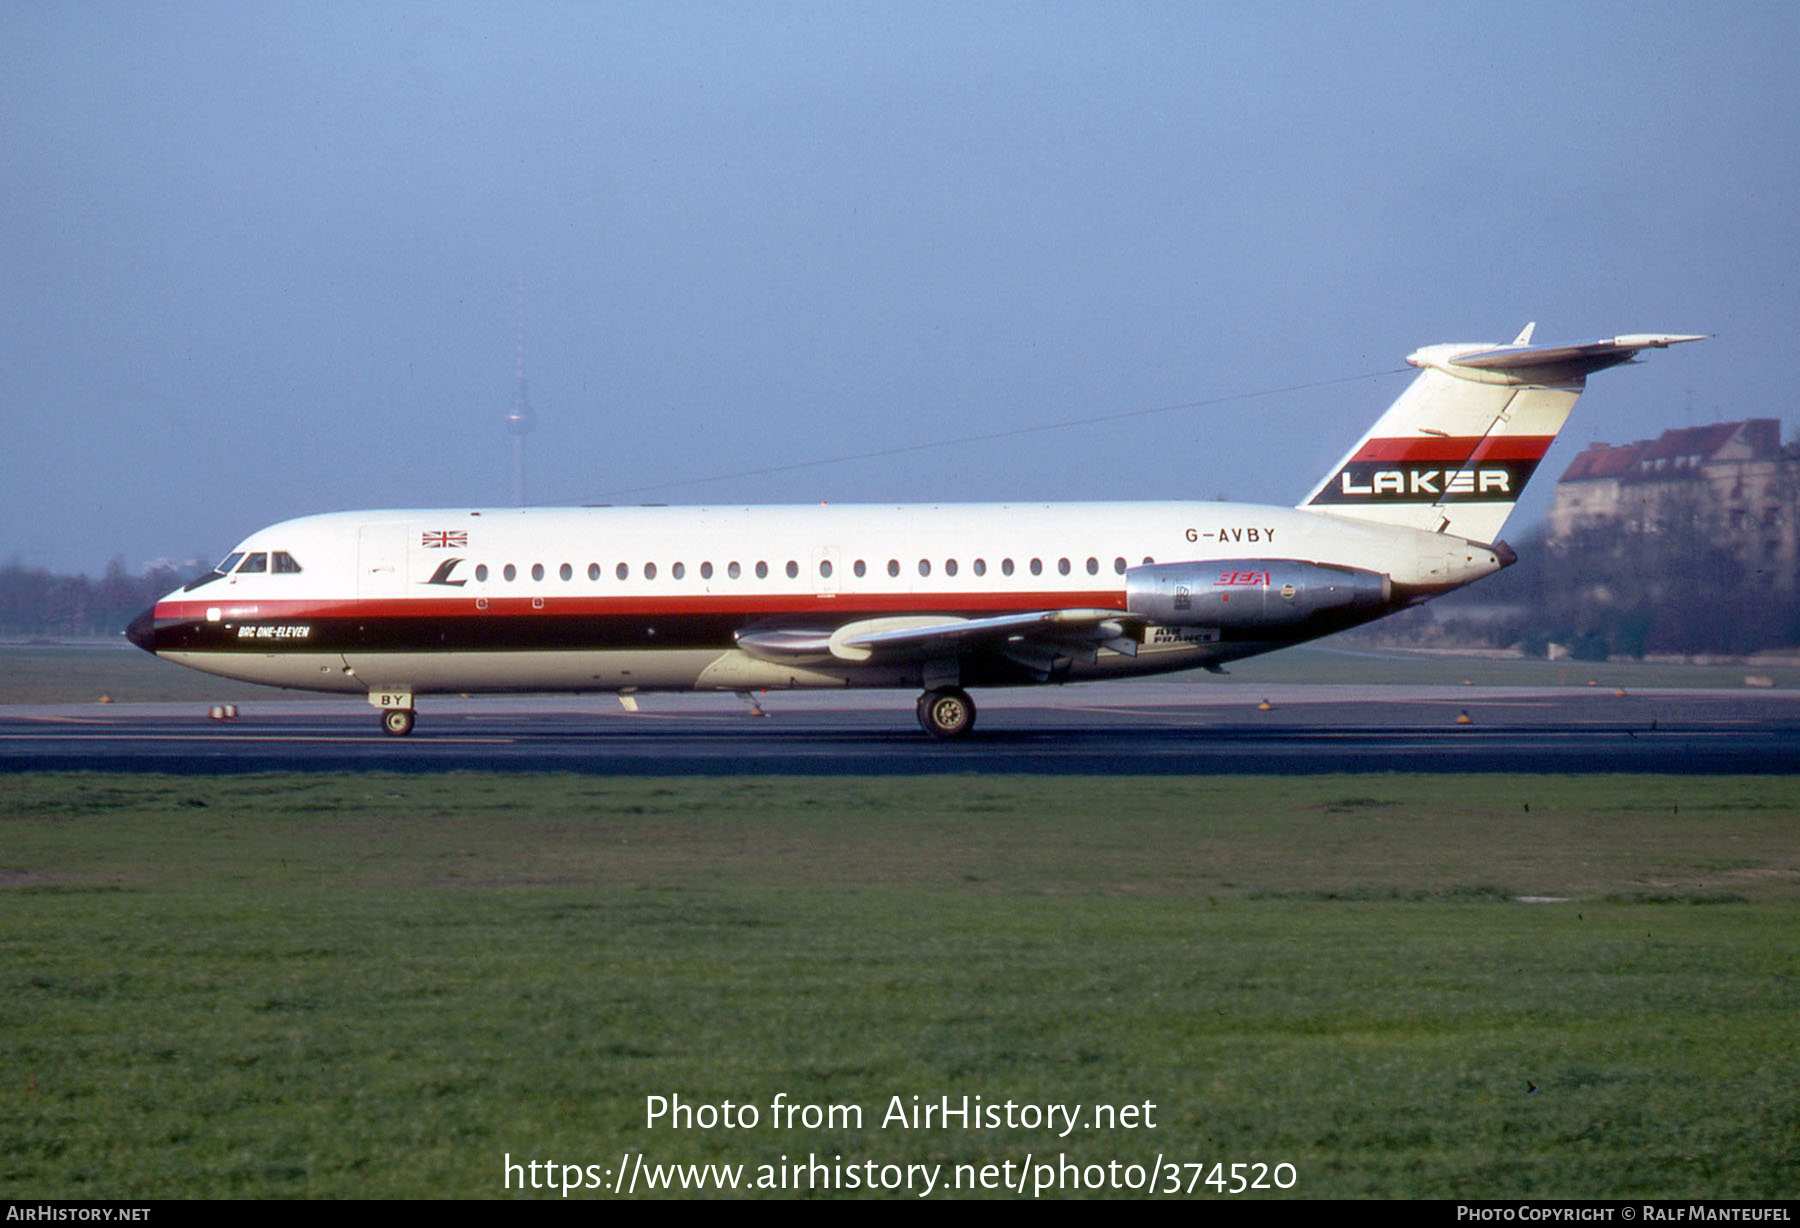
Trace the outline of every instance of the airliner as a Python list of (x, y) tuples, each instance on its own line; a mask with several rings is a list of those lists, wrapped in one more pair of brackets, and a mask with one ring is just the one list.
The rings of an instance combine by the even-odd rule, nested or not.
[(1499, 532), (1592, 373), (1702, 335), (1634, 334), (1574, 345), (1533, 345), (1530, 324), (1510, 344), (1433, 344), (1407, 357), (1420, 374), (1296, 508), (1193, 502), (647, 507), (546, 507), (345, 512), (296, 518), (250, 534), (210, 572), (160, 600), (131, 623), (128, 638), (154, 655), (214, 674), (282, 687), (365, 695), (390, 736), (413, 732), (416, 696), (445, 693), (723, 691), (811, 688), (916, 688), (918, 723), (935, 738), (961, 738), (976, 724), (971, 688), (1033, 685), (1206, 669), (1343, 630), (1422, 603), (1496, 572), (1516, 559)]

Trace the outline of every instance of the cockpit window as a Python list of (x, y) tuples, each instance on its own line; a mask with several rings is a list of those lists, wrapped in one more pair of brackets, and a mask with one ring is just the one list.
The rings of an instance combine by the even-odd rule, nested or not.
[(248, 555), (238, 570), (239, 575), (268, 572), (268, 556), (266, 552), (256, 552)]
[(232, 552), (210, 572), (192, 581), (183, 587), (183, 592), (191, 592), (230, 573), (237, 564), (243, 557), (242, 552)]
[(272, 571), (277, 574), (296, 574), (302, 572), (302, 567), (288, 552), (278, 551), (272, 554)]

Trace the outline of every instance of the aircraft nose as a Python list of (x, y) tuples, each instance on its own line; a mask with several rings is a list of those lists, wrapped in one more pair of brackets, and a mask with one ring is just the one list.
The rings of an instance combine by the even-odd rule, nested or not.
[(151, 607), (140, 614), (129, 624), (125, 632), (126, 636), (134, 645), (147, 652), (155, 653), (155, 609)]

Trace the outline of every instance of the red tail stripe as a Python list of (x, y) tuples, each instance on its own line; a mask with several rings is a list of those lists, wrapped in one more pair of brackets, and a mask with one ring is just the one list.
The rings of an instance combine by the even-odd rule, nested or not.
[(1360, 462), (1423, 462), (1460, 464), (1471, 459), (1498, 461), (1541, 460), (1554, 440), (1554, 436), (1492, 435), (1477, 437), (1428, 437), (1369, 439), (1351, 459)]

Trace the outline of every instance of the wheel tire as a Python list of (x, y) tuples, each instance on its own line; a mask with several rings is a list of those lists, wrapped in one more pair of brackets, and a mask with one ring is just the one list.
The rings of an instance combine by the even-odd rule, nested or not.
[(922, 727), (935, 738), (954, 739), (967, 735), (974, 726), (976, 710), (972, 699), (960, 687), (926, 692), (918, 702), (918, 715)]
[(385, 733), (393, 737), (405, 737), (412, 732), (415, 721), (415, 715), (412, 709), (390, 709), (382, 713), (381, 722)]

